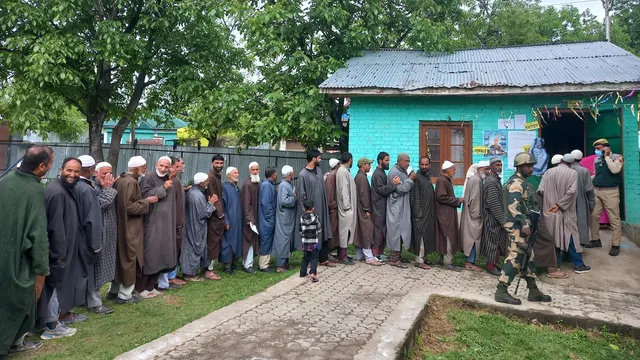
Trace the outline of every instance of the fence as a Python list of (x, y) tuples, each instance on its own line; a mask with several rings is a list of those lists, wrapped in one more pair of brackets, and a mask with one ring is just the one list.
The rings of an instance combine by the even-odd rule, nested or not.
[[(138, 145), (135, 149), (129, 144), (120, 147), (117, 171), (114, 171), (114, 175), (124, 172), (129, 158), (136, 155), (142, 156), (147, 160), (149, 171), (153, 171), (153, 164), (162, 156), (177, 156), (183, 158), (185, 162), (185, 172), (181, 177), (184, 184), (192, 180), (195, 173), (200, 172), (208, 173), (211, 168), (211, 159), (214, 154), (221, 154), (225, 159), (225, 166), (233, 166), (238, 168), (240, 175), (240, 184), (249, 177), (248, 165), (255, 160), (261, 167), (261, 177), (264, 178), (264, 170), (268, 166), (277, 166), (279, 178), (281, 178), (280, 170), (285, 164), (293, 167), (296, 175), (307, 164), (305, 152), (271, 150), (203, 147), (199, 150), (195, 147), (179, 146), (174, 150), (172, 146), (152, 145)], [(53, 178), (58, 175), (63, 159), (67, 157), (77, 157), (84, 154), (88, 154), (88, 144), (62, 143), (44, 144), (50, 146), (54, 151), (54, 161), (51, 171), (47, 174), (47, 178)], [(16, 163), (24, 154), (26, 150), (31, 144), (22, 142), (1, 143), (0, 146), (7, 146), (7, 167)], [(321, 164), (322, 171), (327, 172), (329, 167), (328, 163), (329, 157), (327, 154)], [(106, 159), (108, 147), (104, 147), (103, 151)]]

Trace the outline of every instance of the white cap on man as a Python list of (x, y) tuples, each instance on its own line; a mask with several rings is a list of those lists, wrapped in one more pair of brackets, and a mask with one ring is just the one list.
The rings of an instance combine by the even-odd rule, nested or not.
[(254, 161), (255, 162), (251, 162), (248, 167), (249, 169), (250, 171), (251, 169), (251, 168), (255, 166), (259, 167), (259, 164), (258, 163)]
[(583, 159), (583, 155), (582, 151), (576, 149), (571, 152), (571, 154), (577, 162)]
[(338, 159), (333, 158), (332, 157), (329, 161), (330, 168), (332, 169), (336, 167), (340, 162)]
[(232, 171), (237, 170), (239, 170), (235, 167), (228, 167), (226, 170), (226, 175), (229, 175)]
[(194, 175), (194, 184), (197, 185), (202, 183), (208, 179), (208, 175), (205, 173), (199, 172)]
[(559, 154), (557, 154), (552, 157), (551, 162), (552, 165), (556, 165), (560, 163), (562, 160), (563, 156)]
[(135, 168), (140, 167), (146, 165), (146, 160), (141, 156), (133, 156), (128, 162), (128, 168)]
[(445, 161), (444, 162), (442, 166), (442, 170), (446, 170), (454, 166), (454, 163), (451, 162), (447, 160)]
[(286, 165), (282, 167), (281, 172), (283, 177), (289, 176), (293, 171), (293, 168), (291, 166), (287, 165)]
[(490, 167), (490, 162), (488, 160), (485, 160), (478, 162), (477, 167), (483, 168), (486, 167)]
[(97, 164), (95, 168), (96, 171), (104, 167), (107, 167), (112, 168), (112, 165), (110, 163), (106, 162), (101, 162)]
[(82, 168), (88, 168), (94, 166), (96, 163), (94, 159), (94, 158), (89, 155), (82, 155), (78, 157), (78, 160), (80, 160)]
[(575, 160), (575, 159), (569, 152), (562, 157), (562, 161), (565, 163), (570, 164), (576, 161)]

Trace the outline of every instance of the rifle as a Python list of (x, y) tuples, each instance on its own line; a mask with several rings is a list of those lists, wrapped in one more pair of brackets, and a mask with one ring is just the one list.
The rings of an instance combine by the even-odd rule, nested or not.
[(527, 275), (528, 266), (536, 239), (536, 235), (538, 226), (538, 222), (541, 215), (539, 211), (530, 210), (531, 219), (532, 223), (531, 228), (531, 232), (528, 238), (527, 244), (527, 248), (520, 265), (521, 266), (520, 273), (516, 287), (515, 294), (517, 294), (520, 282), (523, 276)]

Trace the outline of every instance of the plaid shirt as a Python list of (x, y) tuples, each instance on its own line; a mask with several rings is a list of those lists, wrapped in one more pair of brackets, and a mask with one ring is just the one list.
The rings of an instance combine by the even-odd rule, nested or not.
[(301, 215), (299, 226), (299, 230), (301, 235), (302, 243), (301, 247), (303, 251), (312, 251), (317, 249), (318, 237), (321, 231), (321, 225), (320, 221), (314, 213), (306, 212)]

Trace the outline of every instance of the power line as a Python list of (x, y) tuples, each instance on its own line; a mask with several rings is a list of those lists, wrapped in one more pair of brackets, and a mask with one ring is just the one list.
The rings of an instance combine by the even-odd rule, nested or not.
[(570, 5), (583, 3), (600, 2), (601, 2), (601, 0), (578, 0), (574, 1), (561, 3), (548, 4), (548, 6), (553, 6)]

